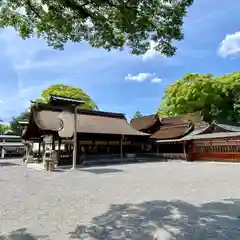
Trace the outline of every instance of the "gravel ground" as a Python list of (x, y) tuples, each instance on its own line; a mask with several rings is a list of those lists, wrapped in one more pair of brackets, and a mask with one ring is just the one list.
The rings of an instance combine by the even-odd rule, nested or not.
[(220, 163), (202, 163), (168, 162), (133, 164), (102, 167), (96, 167), (74, 170), (64, 170), (56, 172), (47, 172), (26, 168), (20, 164), (20, 160), (12, 160), (0, 159), (0, 231), (2, 235), (0, 239), (24, 240), (47, 239), (59, 240), (72, 239), (129, 239), (140, 240), (157, 239), (161, 240), (176, 239), (184, 240), (205, 239), (231, 240), (240, 239), (240, 164)]

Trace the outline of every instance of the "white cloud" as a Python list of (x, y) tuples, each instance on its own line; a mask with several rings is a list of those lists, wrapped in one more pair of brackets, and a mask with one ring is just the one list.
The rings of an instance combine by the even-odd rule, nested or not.
[(4, 104), (4, 101), (0, 99), (0, 104)]
[(131, 81), (142, 82), (150, 78), (153, 74), (149, 73), (140, 73), (136, 75), (134, 75), (128, 74), (125, 78), (125, 80)]
[(150, 43), (149, 50), (147, 50), (147, 52), (142, 56), (142, 60), (144, 61), (155, 58), (155, 57), (159, 56), (163, 57), (163, 55), (159, 52), (155, 50), (155, 48), (157, 44), (157, 43), (151, 40)]
[(162, 79), (157, 77), (155, 73), (140, 73), (136, 75), (134, 75), (128, 74), (125, 78), (125, 80), (129, 81), (142, 82), (149, 80), (150, 82), (154, 83), (158, 83), (162, 82)]
[(162, 82), (162, 79), (157, 77), (154, 78), (150, 80), (152, 81), (150, 82), (154, 83), (158, 83)]
[(232, 34), (227, 34), (220, 44), (220, 46), (218, 50), (218, 54), (222, 57), (225, 58), (232, 55), (236, 55), (236, 54), (240, 53), (240, 31)]

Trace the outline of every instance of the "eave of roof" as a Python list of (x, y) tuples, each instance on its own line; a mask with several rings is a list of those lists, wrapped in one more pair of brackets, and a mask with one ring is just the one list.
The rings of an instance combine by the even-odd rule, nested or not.
[(228, 125), (224, 124), (214, 123), (215, 125), (225, 130), (233, 132), (240, 132), (240, 127), (238, 126)]
[(240, 136), (240, 132), (218, 132), (220, 133), (215, 133), (203, 134), (191, 136), (187, 136), (182, 139), (184, 140), (193, 140), (202, 139), (223, 138), (236, 137)]
[(0, 135), (0, 139), (19, 139), (22, 137), (15, 135)]
[(184, 137), (180, 138), (181, 139), (177, 139), (167, 140), (169, 139), (163, 140), (159, 140), (155, 141), (158, 143), (169, 142), (181, 142), (193, 140), (209, 139), (224, 138), (238, 137), (240, 136), (240, 132), (218, 132), (220, 133), (215, 133), (201, 134), (197, 134), (193, 135), (189, 134)]
[(0, 142), (0, 146), (5, 147), (22, 147), (25, 145), (23, 143), (19, 142), (5, 142), (7, 143)]

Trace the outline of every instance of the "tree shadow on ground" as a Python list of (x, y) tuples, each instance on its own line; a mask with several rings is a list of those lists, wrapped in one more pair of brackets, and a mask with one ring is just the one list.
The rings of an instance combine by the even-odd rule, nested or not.
[(194, 240), (213, 239), (224, 240), (228, 239), (235, 240), (240, 239), (240, 199), (231, 199), (218, 202), (211, 202), (197, 206), (183, 201), (152, 201), (139, 204), (134, 204), (112, 205), (106, 213), (93, 219), (89, 226), (78, 225), (74, 231), (69, 234), (72, 239), (119, 239), (124, 240), (126, 239), (141, 240), (155, 239), (160, 240)]
[(7, 167), (20, 165), (20, 164), (9, 162), (0, 162), (0, 167)]
[(102, 174), (113, 173), (117, 173), (122, 172), (124, 171), (120, 169), (106, 168), (102, 167), (104, 168), (97, 168), (93, 169), (95, 168), (89, 169), (82, 169), (81, 171), (92, 173), (97, 174)]
[(28, 232), (26, 228), (21, 228), (23, 229), (19, 229), (6, 234), (1, 234), (0, 236), (0, 240), (44, 240), (49, 239), (49, 237), (45, 235), (36, 236), (29, 233)]

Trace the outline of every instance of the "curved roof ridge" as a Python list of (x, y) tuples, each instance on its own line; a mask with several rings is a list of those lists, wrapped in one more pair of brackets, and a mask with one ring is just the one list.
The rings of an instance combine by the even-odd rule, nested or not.
[(240, 132), (240, 126), (231, 125), (225, 124), (223, 124), (217, 123), (215, 120), (214, 123), (212, 123), (219, 127), (225, 130), (232, 132)]

